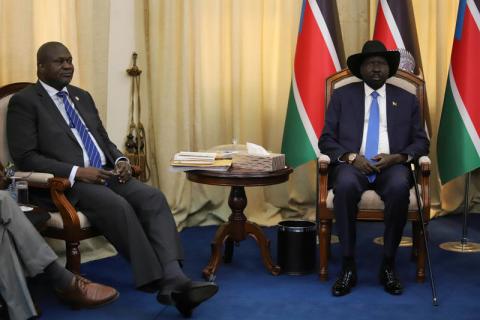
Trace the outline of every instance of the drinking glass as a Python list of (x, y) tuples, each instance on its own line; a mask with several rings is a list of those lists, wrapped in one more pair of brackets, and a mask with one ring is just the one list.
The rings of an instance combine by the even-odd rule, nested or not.
[(17, 203), (26, 205), (29, 203), (28, 188), (28, 182), (26, 181), (21, 180), (16, 182), (15, 186), (16, 192)]

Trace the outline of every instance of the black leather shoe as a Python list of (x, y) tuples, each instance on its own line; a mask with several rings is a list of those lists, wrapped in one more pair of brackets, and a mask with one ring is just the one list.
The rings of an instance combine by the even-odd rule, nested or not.
[(385, 291), (393, 295), (398, 295), (402, 294), (403, 290), (403, 288), (400, 282), (395, 273), (394, 268), (387, 266), (382, 266), (379, 277), (380, 278), (380, 282), (384, 287)]
[(159, 292), (156, 299), (163, 304), (173, 304), (182, 315), (187, 318), (191, 317), (194, 308), (203, 302), (207, 300), (217, 293), (218, 287), (215, 283), (209, 282), (204, 282), (190, 281), (177, 288), (174, 289), (169, 296)]
[(332, 295), (335, 296), (343, 296), (349, 293), (350, 293), (351, 289), (355, 286), (357, 281), (357, 277), (356, 272), (354, 268), (345, 268), (337, 279), (332, 287)]

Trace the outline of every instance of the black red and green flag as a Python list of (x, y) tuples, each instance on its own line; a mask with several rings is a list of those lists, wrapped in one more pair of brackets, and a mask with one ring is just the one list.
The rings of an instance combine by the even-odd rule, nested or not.
[[(423, 71), (416, 26), (414, 14), (411, 0), (379, 0), (378, 2), (373, 39), (383, 42), (388, 50), (397, 50), (401, 53), (400, 68), (413, 73), (424, 79)], [(428, 102), (425, 96), (424, 107), (426, 111), (425, 125), (429, 134), (431, 134), (431, 130), (430, 119), (428, 109)]]
[(480, 0), (461, 0), (459, 6), (448, 77), (440, 123), (437, 144), (437, 153), (439, 173), (442, 184), (476, 169), (480, 167), (480, 91), (478, 85), (478, 78), (480, 74), (480, 60), (477, 56), (480, 51)]
[(415, 64), (413, 72), (418, 75), (422, 75), (422, 64), (419, 47), (415, 20), (411, 0), (379, 0), (378, 2), (373, 39), (383, 42), (388, 50), (397, 50), (402, 49), (407, 51), (402, 54), (409, 54), (413, 57)]
[(295, 167), (317, 158), (319, 154), (318, 140), (323, 128), (325, 104), (325, 81), (328, 76), (340, 70), (345, 64), (344, 53), (337, 10), (336, 1), (326, 0), (304, 0), (303, 3), (296, 49), (291, 87), (285, 124), (282, 145), (282, 151), (286, 156), (286, 161), (288, 165)]

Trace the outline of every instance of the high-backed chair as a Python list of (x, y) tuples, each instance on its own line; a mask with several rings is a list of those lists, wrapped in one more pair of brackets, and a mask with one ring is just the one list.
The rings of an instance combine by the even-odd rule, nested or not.
[[(321, 280), (326, 280), (328, 276), (328, 261), (330, 253), (332, 220), (334, 219), (333, 206), (334, 191), (327, 189), (328, 175), (330, 160), (327, 155), (321, 154), (318, 159), (317, 194), (317, 214), (320, 258), (319, 275)], [(423, 237), (420, 218), (418, 214), (417, 200), (413, 186), (410, 192), (410, 202), (408, 212), (408, 220), (412, 222), (413, 241), (412, 252), (412, 258), (416, 258), (416, 278), (417, 282), (423, 282), (425, 278), (425, 246), (423, 242)], [(423, 80), (411, 73), (400, 70), (386, 82), (400, 87), (418, 97), (422, 124), (427, 117), (425, 103), (425, 85)], [(358, 206), (357, 220), (376, 221), (384, 221), (384, 204), (377, 193), (372, 190), (368, 190), (363, 193)], [(421, 193), (421, 200), (422, 212), (426, 229), (430, 216), (430, 196), (429, 181), (431, 160), (427, 157), (421, 157), (418, 162), (419, 172), (417, 179)], [(326, 81), (326, 107), (328, 107), (333, 90), (353, 82), (362, 81), (351, 74), (349, 70), (345, 69), (330, 76)]]
[[(34, 188), (49, 189), (52, 200), (56, 207), (56, 211), (50, 212), (51, 217), (47, 222), (47, 227), (41, 232), (44, 236), (57, 239), (64, 240), (66, 248), (66, 268), (75, 273), (80, 273), (81, 255), (79, 249), (80, 241), (99, 235), (97, 231), (91, 227), (90, 223), (84, 214), (74, 208), (65, 195), (64, 192), (70, 188), (70, 183), (68, 179), (59, 177), (55, 177), (51, 174), (46, 173), (16, 172), (15, 176), (28, 181), (30, 188)], [(31, 83), (13, 83), (0, 88), (0, 162), (5, 165), (11, 161), (6, 134), (6, 115), (8, 103), (12, 95)]]

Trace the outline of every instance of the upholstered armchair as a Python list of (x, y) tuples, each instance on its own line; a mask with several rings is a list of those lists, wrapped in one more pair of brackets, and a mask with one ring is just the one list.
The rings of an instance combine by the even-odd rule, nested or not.
[[(317, 202), (317, 213), (320, 263), (319, 268), (319, 275), (321, 280), (326, 280), (328, 276), (328, 261), (330, 253), (332, 222), (334, 218), (333, 207), (334, 192), (327, 188), (328, 175), (330, 160), (327, 155), (321, 154), (318, 159), (317, 189), (318, 193)], [(417, 201), (413, 187), (410, 191), (410, 202), (408, 214), (408, 220), (412, 222), (413, 241), (412, 256), (416, 261), (416, 279), (419, 283), (425, 280), (425, 246), (423, 242), (423, 237), (420, 218), (418, 214)], [(417, 96), (421, 110), (422, 121), (427, 118), (427, 111), (425, 105), (425, 85), (423, 80), (413, 74), (400, 70), (392, 77), (387, 82), (400, 87)], [(383, 221), (383, 213), (384, 205), (378, 194), (371, 190), (367, 190), (362, 196), (358, 206), (357, 220), (376, 221)], [(418, 175), (417, 179), (421, 193), (421, 211), (426, 225), (430, 217), (430, 196), (429, 181), (431, 160), (427, 157), (421, 157), (417, 163)], [(328, 106), (333, 90), (353, 82), (362, 81), (351, 74), (349, 70), (345, 69), (330, 76), (326, 82), (326, 108)]]
[[(19, 179), (27, 180), (30, 188), (49, 189), (52, 200), (56, 207), (56, 211), (50, 211), (51, 218), (47, 222), (46, 228), (41, 232), (44, 236), (65, 241), (66, 255), (66, 268), (75, 273), (80, 273), (81, 254), (79, 250), (80, 241), (100, 234), (92, 227), (84, 214), (74, 208), (65, 195), (64, 192), (70, 188), (70, 183), (68, 179), (59, 177), (55, 177), (51, 174), (34, 172), (16, 172), (15, 176)], [(0, 120), (1, 124), (0, 137), (0, 162), (4, 164), (11, 162), (6, 134), (6, 113), (9, 100), (13, 94), (30, 84), (25, 82), (21, 83), (13, 83), (0, 88)]]

